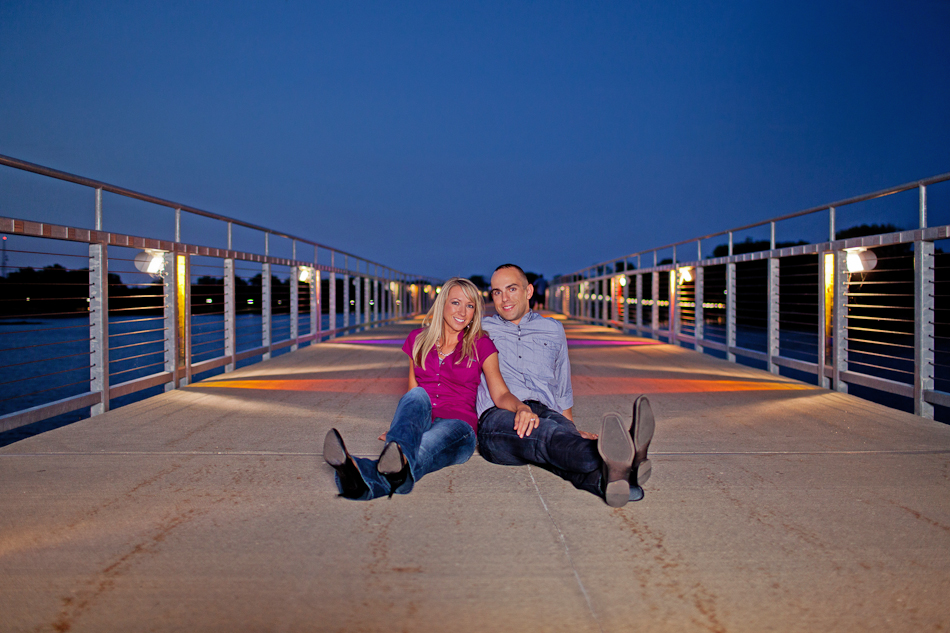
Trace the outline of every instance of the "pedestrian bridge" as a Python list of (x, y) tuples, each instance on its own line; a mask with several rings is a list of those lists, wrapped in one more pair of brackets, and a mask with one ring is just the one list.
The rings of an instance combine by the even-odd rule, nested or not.
[(340, 428), (354, 454), (374, 456), (405, 384), (407, 361), (397, 344), (418, 321), (409, 320), (309, 347), (142, 401), (0, 448), (0, 612), (4, 631), (178, 630), (587, 631), (939, 630), (947, 624), (946, 597), (950, 591), (950, 427), (849, 395), (813, 386), (671, 345), (567, 320), (578, 426), (596, 432), (603, 411), (629, 411), (636, 394), (649, 392), (658, 421), (653, 447), (654, 473), (643, 500), (616, 510), (537, 467), (498, 467), (479, 458), (425, 477), (411, 495), (362, 503), (336, 497), (331, 470), (321, 458), (323, 436), (330, 427)]
[[(329, 247), (112, 186), (0, 157), (5, 165), (95, 192), (94, 227), (85, 229), (0, 214), (0, 231), (16, 240), (12, 255), (65, 258), (66, 265), (34, 278), (4, 270), (4, 395), (0, 431), (87, 417), (0, 447), (0, 629), (16, 631), (187, 630), (502, 630), (585, 631), (940, 630), (949, 627), (945, 597), (950, 594), (950, 426), (929, 418), (949, 401), (942, 386), (939, 250), (948, 227), (926, 227), (925, 184), (919, 184), (922, 228), (860, 245), (835, 240), (783, 254), (772, 233), (770, 250), (687, 261), (706, 281), (681, 283), (683, 259), (611, 262), (558, 280), (547, 298), (568, 332), (578, 426), (596, 432), (604, 411), (628, 413), (637, 394), (648, 393), (659, 421), (651, 453), (655, 469), (643, 500), (615, 510), (538, 467), (497, 467), (480, 458), (427, 476), (410, 495), (364, 503), (339, 499), (320, 452), (328, 428), (339, 427), (354, 454), (374, 456), (406, 382), (407, 361), (399, 346), (436, 293), (438, 280), (404, 273)], [(913, 317), (860, 312), (842, 253), (912, 243), (908, 306)], [(174, 211), (174, 239), (136, 237), (104, 226), (102, 210), (121, 197)], [(226, 225), (220, 246), (189, 243), (191, 215)], [(815, 307), (813, 339), (796, 340), (783, 306)], [(908, 397), (917, 415), (848, 394), (850, 385)], [(887, 299), (907, 296), (900, 266), (884, 266), (897, 288)], [(862, 326), (857, 320), (910, 324), (901, 332)], [(262, 235), (263, 249), (242, 245), (242, 229)], [(775, 288), (818, 287), (829, 277), (831, 290), (809, 294)], [(882, 260), (906, 261), (909, 253), (880, 251)], [(761, 298), (746, 279), (763, 272)], [(743, 322), (744, 300), (762, 308)], [(860, 342), (853, 332), (887, 330)], [(764, 314), (760, 343), (751, 322)], [(730, 362), (738, 357), (758, 361), (762, 368)], [(725, 303), (709, 300), (722, 286)]]

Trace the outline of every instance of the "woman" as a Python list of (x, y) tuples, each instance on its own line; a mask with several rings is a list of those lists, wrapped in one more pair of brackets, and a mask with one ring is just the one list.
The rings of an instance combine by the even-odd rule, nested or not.
[(386, 443), (378, 460), (355, 458), (348, 453), (339, 432), (334, 428), (327, 433), (324, 446), (324, 458), (336, 471), (336, 480), (341, 496), (363, 500), (408, 493), (425, 474), (469, 460), (475, 449), (477, 420), (475, 409), (476, 395), (482, 372), (495, 406), (516, 412), (516, 421), (526, 424), (536, 419), (529, 407), (510, 394), (500, 373), (497, 349), (481, 328), (483, 304), (478, 288), (471, 281), (455, 277), (445, 284), (423, 322), (423, 327), (410, 333), (402, 348), (410, 357), (409, 391), (401, 398), (389, 430), (385, 435)]

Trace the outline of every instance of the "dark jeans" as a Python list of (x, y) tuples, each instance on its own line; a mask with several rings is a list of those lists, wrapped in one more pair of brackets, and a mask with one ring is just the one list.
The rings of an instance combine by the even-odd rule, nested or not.
[(537, 401), (525, 402), (539, 418), (539, 426), (528, 436), (519, 438), (514, 428), (514, 413), (494, 406), (486, 411), (480, 417), (477, 436), (480, 455), (490, 462), (503, 465), (519, 465), (532, 464), (549, 471), (572, 483), (575, 487), (603, 497), (600, 487), (602, 461), (599, 455), (596, 441), (582, 438), (573, 422), (558, 412)]

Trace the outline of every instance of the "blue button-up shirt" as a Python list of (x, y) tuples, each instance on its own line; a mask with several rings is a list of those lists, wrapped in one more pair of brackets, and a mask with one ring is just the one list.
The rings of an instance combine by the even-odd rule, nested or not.
[[(505, 320), (498, 316), (490, 316), (483, 319), (482, 326), (489, 334), (498, 351), (501, 374), (512, 394), (520, 400), (536, 400), (559, 412), (571, 408), (573, 404), (570, 363), (568, 356), (567, 340), (563, 327), (557, 320), (544, 317), (530, 310), (517, 324)], [(484, 375), (482, 375), (476, 405), (478, 416), (494, 405), (490, 395)]]

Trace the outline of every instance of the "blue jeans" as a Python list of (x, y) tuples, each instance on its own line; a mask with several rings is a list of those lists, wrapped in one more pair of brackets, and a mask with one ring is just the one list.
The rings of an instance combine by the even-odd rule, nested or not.
[[(430, 398), (423, 388), (416, 387), (405, 394), (400, 400), (386, 438), (387, 443), (391, 441), (399, 445), (408, 463), (410, 474), (406, 481), (392, 492), (399, 494), (408, 494), (418, 480), (427, 474), (449, 466), (466, 462), (473, 454), (476, 443), (476, 433), (469, 424), (461, 420), (440, 418), (432, 419), (431, 414), (432, 410)], [(367, 500), (390, 495), (391, 488), (388, 480), (377, 471), (377, 460), (353, 457), (369, 490), (360, 499)], [(338, 475), (335, 481), (342, 494)]]
[(506, 410), (493, 407), (485, 411), (480, 418), (477, 436), (480, 454), (489, 462), (504, 465), (520, 465), (531, 464), (549, 471), (572, 483), (576, 488), (588, 491), (602, 498), (604, 493), (600, 490), (602, 461), (597, 448), (597, 441), (583, 438), (577, 430), (573, 422), (558, 412), (537, 401), (525, 402), (539, 418), (539, 426), (528, 436), (519, 438), (514, 428), (514, 413)]

